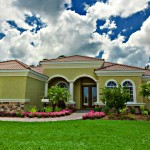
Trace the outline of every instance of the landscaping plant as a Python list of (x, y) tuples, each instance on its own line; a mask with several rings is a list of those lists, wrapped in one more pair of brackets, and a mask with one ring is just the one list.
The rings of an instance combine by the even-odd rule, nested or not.
[[(69, 91), (67, 89), (59, 87), (60, 86), (52, 86), (48, 91), (48, 95), (52, 105), (54, 111), (56, 105), (58, 105), (59, 101), (64, 101), (65, 102), (69, 99), (70, 95)], [(62, 107), (64, 107), (63, 105)]]
[(125, 107), (125, 103), (128, 101), (130, 101), (130, 95), (129, 91), (126, 87), (122, 87), (120, 84), (118, 87), (110, 88), (106, 87), (102, 89), (102, 91), (101, 96), (102, 94), (101, 100), (102, 98), (103, 103), (105, 103), (107, 107), (109, 107), (111, 109), (115, 109), (115, 112), (119, 114), (120, 113), (119, 110), (124, 108)]
[(143, 84), (141, 87), (141, 91), (138, 93), (141, 95), (148, 98), (149, 100), (150, 98), (150, 83), (146, 83), (148, 84)]

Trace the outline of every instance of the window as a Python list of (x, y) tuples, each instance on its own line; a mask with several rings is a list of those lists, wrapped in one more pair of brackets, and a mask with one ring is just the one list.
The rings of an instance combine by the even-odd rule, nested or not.
[(127, 87), (130, 93), (130, 102), (133, 102), (134, 101), (133, 96), (133, 85), (130, 81), (126, 81), (124, 82), (123, 83), (123, 87)]
[(113, 88), (117, 86), (117, 83), (114, 81), (109, 81), (108, 83), (107, 81), (106, 87), (111, 88)]
[(59, 87), (68, 89), (68, 83), (64, 82), (65, 81), (61, 81), (57, 83), (57, 87), (58, 85)]

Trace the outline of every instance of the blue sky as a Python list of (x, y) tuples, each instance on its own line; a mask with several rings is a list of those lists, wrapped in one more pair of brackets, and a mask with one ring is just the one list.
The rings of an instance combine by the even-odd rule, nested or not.
[(102, 58), (108, 61), (138, 66), (143, 66), (149, 61), (150, 53), (150, 40), (149, 36), (150, 30), (150, 0), (121, 0), (68, 0), (31, 0), (26, 2), (22, 0), (11, 0), (13, 1), (5, 0), (6, 1), (0, 0), (0, 8), (2, 13), (0, 15), (0, 50), (1, 52), (0, 61), (11, 59), (18, 59), (28, 64), (38, 64), (38, 62), (44, 58), (54, 58), (60, 55), (73, 55), (78, 54)]

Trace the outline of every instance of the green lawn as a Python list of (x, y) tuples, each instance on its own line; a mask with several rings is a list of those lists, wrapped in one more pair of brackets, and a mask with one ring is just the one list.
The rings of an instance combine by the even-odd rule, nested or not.
[(114, 150), (118, 149), (129, 150), (150, 150), (150, 122), (138, 121), (119, 121), (97, 120), (80, 120), (78, 121), (68, 121), (50, 122), (38, 123), (40, 122), (34, 123), (10, 122), (4, 122), (0, 121), (0, 150), (68, 150), (72, 150), (76, 149), (82, 150), (86, 149), (93, 150)]

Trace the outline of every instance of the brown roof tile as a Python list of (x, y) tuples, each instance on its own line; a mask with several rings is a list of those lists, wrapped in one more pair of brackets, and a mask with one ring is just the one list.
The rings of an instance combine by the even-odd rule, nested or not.
[(8, 60), (10, 61), (6, 61), (0, 62), (0, 70), (25, 70), (29, 69), (41, 74), (43, 74), (43, 70), (41, 66), (33, 67), (31, 67), (18, 60)]
[(43, 70), (42, 66), (38, 66), (36, 67), (32, 67), (31, 69), (41, 74), (43, 74), (44, 71)]
[(145, 70), (144, 76), (150, 76), (150, 70), (146, 69)]
[(98, 68), (94, 70), (108, 71), (137, 71), (140, 70), (138, 71), (142, 70), (140, 71), (145, 70), (143, 68), (132, 66), (121, 64), (114, 63), (108, 62), (104, 62), (103, 66), (99, 68)]
[(108, 62), (104, 62), (103, 66), (94, 70), (97, 71), (97, 70), (104, 71), (143, 71), (144, 72), (143, 75), (146, 76), (150, 76), (150, 70), (145, 69), (143, 68), (132, 66), (121, 64), (114, 63)]
[(6, 61), (0, 62), (0, 70), (24, 70), (29, 69), (31, 68), (27, 65), (17, 60), (9, 60), (11, 61)]
[(69, 56), (59, 57), (54, 59), (44, 60), (40, 62), (69, 62), (84, 61), (102, 61), (103, 59), (96, 58), (87, 56), (73, 55), (74, 56)]

